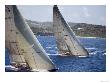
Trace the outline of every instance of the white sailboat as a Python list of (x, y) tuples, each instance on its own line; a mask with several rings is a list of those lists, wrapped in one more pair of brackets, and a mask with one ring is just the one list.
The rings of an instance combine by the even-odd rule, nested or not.
[(6, 5), (5, 8), (5, 37), (6, 48), (8, 48), (10, 52), (10, 54), (11, 64), (18, 68), (22, 66), (25, 67), (30, 67), (28, 68), (32, 71), (50, 71), (55, 70), (55, 66), (48, 56), (47, 55), (47, 54), (39, 42), (36, 38), (29, 26), (25, 21), (24, 19), (15, 5)]
[(54, 5), (53, 10), (53, 25), (54, 33), (56, 38), (58, 50), (59, 54), (66, 55), (82, 56), (88, 56), (88, 52), (87, 51), (76, 37), (75, 33), (73, 31), (63, 17), (58, 8), (57, 5)]

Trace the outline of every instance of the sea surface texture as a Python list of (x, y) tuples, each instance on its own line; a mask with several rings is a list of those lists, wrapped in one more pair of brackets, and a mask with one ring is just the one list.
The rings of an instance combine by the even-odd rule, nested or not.
[[(62, 56), (58, 54), (58, 48), (57, 50), (56, 40), (54, 36), (37, 36), (38, 39), (41, 44), (48, 54), (51, 59), (54, 63), (58, 69), (57, 72), (106, 72), (106, 39), (100, 38), (93, 38), (87, 37), (89, 38), (82, 37), (78, 37), (79, 40), (84, 46), (88, 51), (89, 52), (89, 56), (87, 57), (82, 57), (66, 56)], [(9, 54), (8, 50), (6, 48), (5, 53), (5, 64), (6, 66), (10, 65)], [(7, 72), (9, 70), (5, 68)]]

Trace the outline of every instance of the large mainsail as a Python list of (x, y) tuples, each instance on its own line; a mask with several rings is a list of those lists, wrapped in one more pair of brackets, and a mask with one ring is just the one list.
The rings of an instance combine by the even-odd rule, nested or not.
[(11, 6), (13, 5), (6, 5), (5, 8), (5, 27), (6, 31), (5, 29), (6, 36), (5, 34), (6, 49), (7, 47), (10, 51), (10, 56), (12, 64), (13, 62), (17, 64), (24, 64), (24, 63), (26, 64), (30, 67), (31, 71), (49, 70), (51, 70), (55, 69), (55, 67), (53, 63), (47, 55), (47, 54), (39, 42), (34, 35), (32, 31), (28, 25), (23, 18), (19, 11), (15, 5)]
[(69, 55), (83, 56), (87, 56), (88, 54), (87, 50), (83, 47), (76, 37), (73, 31), (64, 19), (59, 10), (57, 6), (55, 5), (53, 8), (53, 23), (54, 33), (56, 38), (58, 50), (60, 54)]

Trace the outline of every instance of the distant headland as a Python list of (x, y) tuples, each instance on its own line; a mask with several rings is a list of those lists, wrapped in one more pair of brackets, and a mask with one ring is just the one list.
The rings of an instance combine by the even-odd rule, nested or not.
[[(106, 26), (100, 25), (91, 24), (83, 23), (76, 23), (68, 22), (68, 23), (74, 32), (75, 32), (76, 36), (91, 37), (97, 37), (106, 38)], [(54, 35), (53, 32), (53, 26), (52, 22), (40, 22), (29, 20), (26, 19), (27, 22), (31, 28), (34, 33), (34, 34), (39, 35), (47, 36), (47, 35), (51, 36), (49, 35), (53, 36)]]

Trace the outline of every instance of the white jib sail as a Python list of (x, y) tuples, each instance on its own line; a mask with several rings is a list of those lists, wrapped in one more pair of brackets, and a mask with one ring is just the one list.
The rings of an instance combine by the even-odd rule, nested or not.
[(53, 63), (47, 55), (47, 54), (37, 39), (28, 25), (23, 18), (19, 11), (15, 5), (11, 6), (13, 5), (6, 5), (5, 8), (5, 27), (6, 31), (5, 29), (6, 36), (5, 34), (6, 49), (7, 47), (10, 51), (10, 54), (12, 62), (15, 62), (21, 64), (19, 63), (25, 62), (31, 69), (31, 71), (48, 70), (52, 70), (55, 69), (55, 65)]
[(57, 6), (55, 5), (53, 8), (53, 24), (54, 32), (57, 42), (57, 46), (60, 54), (67, 55), (83, 56), (87, 56), (88, 54), (87, 50), (86, 50), (78, 40), (75, 35), (73, 31), (64, 19), (59, 10)]

